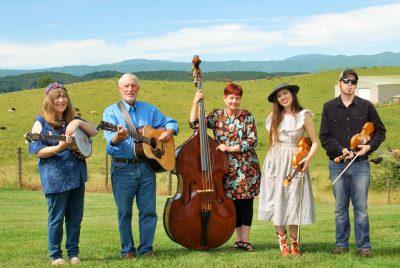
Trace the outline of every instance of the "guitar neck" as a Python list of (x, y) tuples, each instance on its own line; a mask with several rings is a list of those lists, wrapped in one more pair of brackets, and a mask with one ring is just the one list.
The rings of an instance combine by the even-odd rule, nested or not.
[[(137, 140), (144, 143), (149, 144), (151, 143), (151, 139), (142, 135), (137, 133), (138, 132), (129, 131), (129, 136), (136, 140)], [(118, 132), (118, 127), (114, 125), (110, 127), (114, 132)]]

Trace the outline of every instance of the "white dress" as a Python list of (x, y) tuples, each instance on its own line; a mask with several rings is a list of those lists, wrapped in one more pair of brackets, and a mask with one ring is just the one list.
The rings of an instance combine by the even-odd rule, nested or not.
[[(313, 113), (309, 110), (302, 110), (294, 116), (290, 115), (285, 115), (279, 127), (278, 142), (268, 152), (263, 166), (261, 180), (259, 202), (259, 208), (258, 219), (267, 221), (272, 220), (273, 224), (277, 226), (290, 225), (299, 225), (298, 215), (300, 205), (301, 183), (300, 178), (303, 177), (303, 195), (300, 225), (315, 223), (315, 210), (312, 189), (309, 172), (298, 172), (288, 187), (283, 186), (283, 181), (285, 177), (293, 172), (292, 161), (292, 156), (298, 152), (297, 145), (298, 141), (304, 134), (304, 121), (306, 113), (313, 116)], [(269, 116), (266, 121), (266, 127), (269, 132), (271, 128), (271, 119)]]

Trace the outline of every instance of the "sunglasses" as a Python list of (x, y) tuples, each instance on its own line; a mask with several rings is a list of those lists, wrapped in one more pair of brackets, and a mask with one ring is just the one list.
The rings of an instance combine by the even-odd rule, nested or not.
[(356, 85), (358, 81), (356, 80), (346, 79), (342, 79), (341, 81), (346, 84), (352, 83), (350, 84), (355, 85)]

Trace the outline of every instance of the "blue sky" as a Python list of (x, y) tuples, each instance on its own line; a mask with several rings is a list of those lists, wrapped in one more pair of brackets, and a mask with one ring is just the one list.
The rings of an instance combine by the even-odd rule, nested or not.
[(0, 1), (0, 68), (32, 68), (82, 64), (93, 65), (137, 58), (156, 59), (179, 61), (190, 61), (192, 54), (199, 54), (206, 60), (212, 61), (223, 60), (278, 60), (297, 55), (313, 53), (354, 55), (359, 54), (372, 54), (388, 51), (399, 52), (400, 30), (400, 1), (381, 0), (327, 1), (250, 1), (218, 0), (188, 1), (118, 1), (105, 0), (83, 1), (72, 0), (44, 1), (14, 1)]

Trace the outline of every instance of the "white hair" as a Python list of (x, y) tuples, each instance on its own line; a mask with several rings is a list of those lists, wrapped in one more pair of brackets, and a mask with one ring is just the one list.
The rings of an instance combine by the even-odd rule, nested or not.
[(128, 80), (133, 80), (138, 88), (140, 87), (140, 83), (139, 80), (136, 75), (130, 73), (126, 73), (122, 75), (119, 80), (118, 83), (120, 85), (124, 82)]

